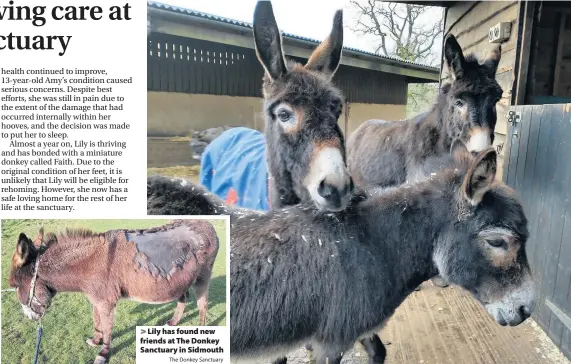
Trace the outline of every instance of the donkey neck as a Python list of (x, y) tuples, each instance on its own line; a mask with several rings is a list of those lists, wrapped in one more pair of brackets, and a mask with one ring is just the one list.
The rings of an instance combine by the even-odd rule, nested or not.
[(51, 287), (58, 291), (79, 291), (81, 282), (87, 277), (90, 277), (90, 267), (97, 263), (91, 262), (97, 255), (101, 254), (100, 248), (103, 243), (98, 235), (73, 241), (59, 242), (51, 246), (39, 257), (40, 261), (38, 272), (38, 277), (44, 281)]
[(450, 129), (449, 131), (450, 125), (446, 119), (446, 115), (445, 111), (448, 106), (447, 94), (447, 90), (440, 92), (437, 98), (436, 104), (434, 105), (435, 119), (441, 131), (438, 145), (441, 150), (447, 152), (449, 151), (452, 144), (454, 138)]
[(414, 143), (414, 148), (409, 152), (413, 154), (415, 153), (424, 146), (426, 148), (432, 153), (436, 152), (438, 154), (449, 151), (452, 141), (449, 135), (447, 123), (445, 122), (443, 109), (442, 100), (438, 100), (429, 111), (414, 118), (412, 121), (418, 124), (418, 134), (421, 138)]
[(442, 233), (455, 222), (449, 211), (454, 211), (454, 190), (441, 181), (427, 181), (388, 189), (360, 204), (359, 219), (366, 232), (370, 244), (377, 244), (392, 265), (392, 270), (395, 274), (394, 279), (403, 290), (407, 294), (420, 284), (438, 273), (432, 259), (435, 245)]

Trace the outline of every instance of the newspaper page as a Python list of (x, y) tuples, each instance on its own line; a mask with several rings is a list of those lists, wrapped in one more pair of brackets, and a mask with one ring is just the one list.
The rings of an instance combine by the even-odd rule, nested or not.
[(174, 363), (407, 364), (571, 364), (571, 200), (570, 177), (571, 43), (570, 2), (528, 1), (227, 0), (0, 0), (0, 364), (170, 364)]

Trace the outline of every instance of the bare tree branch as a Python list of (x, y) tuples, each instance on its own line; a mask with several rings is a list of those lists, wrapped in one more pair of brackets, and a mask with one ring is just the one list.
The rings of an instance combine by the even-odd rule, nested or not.
[(440, 49), (435, 49), (436, 42), (443, 33), (442, 19), (431, 19), (426, 17), (429, 7), (419, 5), (385, 2), (378, 0), (351, 0), (351, 4), (358, 12), (359, 18), (352, 30), (365, 35), (369, 34), (378, 37), (378, 42), (375, 53), (381, 53), (386, 56), (393, 56), (404, 60), (432, 65), (434, 61), (440, 59), (439, 55)]

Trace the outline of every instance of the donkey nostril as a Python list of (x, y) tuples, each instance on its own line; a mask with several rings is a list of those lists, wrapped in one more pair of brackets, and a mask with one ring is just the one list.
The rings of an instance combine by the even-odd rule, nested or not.
[(320, 196), (326, 199), (330, 197), (333, 191), (333, 190), (332, 186), (325, 182), (327, 181), (323, 180), (322, 180), (319, 185), (318, 188), (318, 192)]
[(523, 320), (525, 320), (530, 317), (531, 313), (531, 311), (529, 307), (527, 306), (520, 306), (519, 311), (520, 315), (521, 315)]

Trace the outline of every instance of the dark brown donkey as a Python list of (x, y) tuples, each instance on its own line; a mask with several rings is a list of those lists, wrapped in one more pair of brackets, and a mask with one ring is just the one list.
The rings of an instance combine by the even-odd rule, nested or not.
[[(343, 354), (357, 339), (378, 331), (410, 293), (422, 282), (437, 274), (471, 292), (500, 325), (518, 325), (530, 316), (535, 304), (533, 282), (525, 250), (528, 235), (527, 222), (522, 206), (513, 190), (495, 179), (497, 155), (492, 147), (473, 156), (460, 141), (453, 143), (451, 164), (436, 175), (413, 184), (374, 190), (366, 195), (356, 195), (346, 209), (340, 212), (323, 214), (307, 203), (265, 213), (244, 215), (245, 211), (226, 207), (224, 212), (232, 214), (231, 297), (230, 327), (231, 331), (231, 355), (233, 361), (277, 358), (309, 341), (314, 343), (317, 364), (339, 363)], [(148, 180), (148, 214), (181, 213), (218, 209), (224, 203), (198, 186), (156, 177)]]
[(178, 300), (174, 315), (167, 325), (177, 325), (183, 314), (188, 296), (189, 286), (194, 285), (201, 325), (205, 325), (208, 305), (208, 291), (213, 265), (219, 246), (218, 238), (212, 225), (205, 220), (179, 220), (160, 227), (144, 230), (113, 230), (103, 233), (95, 233), (83, 229), (73, 230), (57, 235), (50, 233), (44, 235), (43, 228), (33, 242), (23, 233), (19, 235), (16, 251), (13, 256), (9, 282), (10, 286), (15, 288), (24, 312), (30, 319), (38, 320), (43, 316), (57, 292), (84, 292), (93, 306), (94, 336), (86, 342), (92, 346), (103, 345), (93, 364), (104, 364), (109, 357), (115, 305), (121, 299), (129, 299), (140, 302), (160, 304)]
[(353, 183), (347, 171), (345, 156), (344, 138), (338, 123), (338, 119), (342, 111), (342, 93), (332, 84), (331, 80), (340, 63), (343, 39), (342, 10), (336, 11), (330, 36), (313, 52), (306, 65), (286, 61), (283, 54), (281, 37), (270, 1), (259, 1), (254, 12), (253, 32), (257, 56), (265, 71), (263, 86), (268, 171), (271, 177), (270, 191), (270, 199), (273, 209), (298, 203), (302, 201), (313, 201), (320, 210), (338, 211), (344, 209), (352, 195)]
[(444, 53), (451, 80), (442, 86), (439, 96), (431, 110), (412, 119), (396, 122), (377, 120), (370, 120), (361, 125), (349, 138), (347, 148), (348, 168), (357, 185), (365, 187), (384, 187), (398, 185), (420, 179), (433, 172), (441, 157), (447, 158), (453, 141), (458, 138), (464, 142), (470, 152), (476, 153), (488, 147), (493, 143), (496, 120), (496, 104), (502, 96), (502, 90), (494, 78), (502, 54), (499, 46), (492, 50), (481, 65), (473, 54), (464, 57), (461, 47), (453, 35), (449, 35), (445, 42)]

